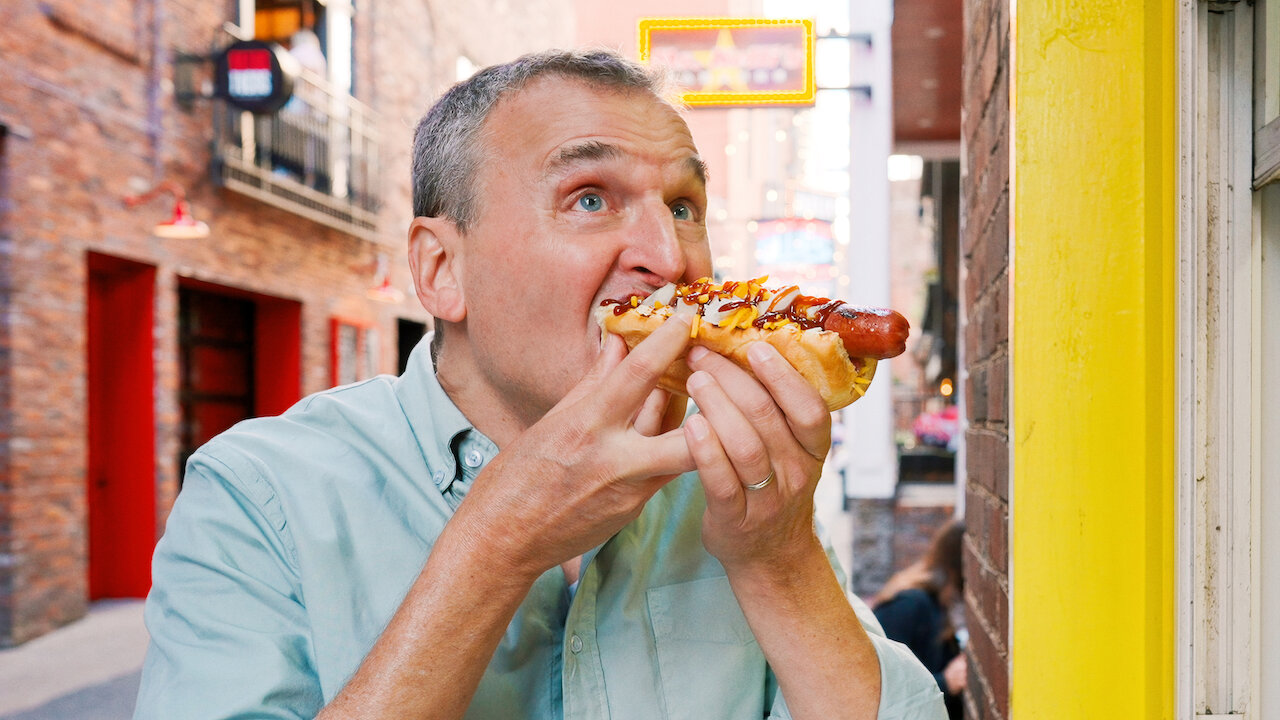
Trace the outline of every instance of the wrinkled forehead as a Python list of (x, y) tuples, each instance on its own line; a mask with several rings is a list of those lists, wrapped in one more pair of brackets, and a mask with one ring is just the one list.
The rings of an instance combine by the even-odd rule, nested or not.
[(536, 163), (539, 176), (553, 175), (567, 166), (586, 160), (618, 159), (633, 153), (665, 156), (684, 166), (705, 184), (706, 168), (699, 157), (691, 132), (679, 109), (668, 100), (648, 89), (594, 84), (575, 77), (548, 77), (537, 79), (504, 95), (488, 115), (481, 135), (487, 162), (508, 163), (518, 156)]
[[(553, 181), (572, 172), (580, 167), (607, 161), (626, 161), (627, 153), (617, 145), (596, 139), (586, 139), (564, 144), (554, 150), (548, 157), (544, 164), (541, 179)], [(708, 172), (706, 164), (696, 153), (682, 155), (670, 162), (681, 172), (705, 187), (708, 180)]]

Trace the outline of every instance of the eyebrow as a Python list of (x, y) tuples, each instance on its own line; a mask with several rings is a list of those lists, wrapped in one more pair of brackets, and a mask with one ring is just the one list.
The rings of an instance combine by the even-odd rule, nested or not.
[[(567, 174), (575, 165), (598, 161), (624, 158), (624, 152), (615, 145), (596, 140), (592, 140), (562, 148), (552, 156), (545, 167), (544, 176), (554, 176)], [(698, 179), (704, 187), (708, 181), (708, 169), (706, 164), (699, 156), (693, 155), (686, 158), (685, 164), (689, 172)]]
[(592, 140), (562, 148), (551, 157), (546, 166), (544, 176), (566, 175), (576, 165), (604, 160), (620, 159), (624, 154), (617, 146), (596, 140)]
[(686, 164), (690, 172), (697, 177), (703, 186), (707, 186), (709, 179), (709, 170), (707, 165), (697, 154), (686, 158)]

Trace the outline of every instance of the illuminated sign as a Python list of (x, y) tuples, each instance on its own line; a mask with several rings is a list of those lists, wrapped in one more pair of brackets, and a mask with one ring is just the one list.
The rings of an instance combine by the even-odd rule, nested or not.
[(644, 18), (639, 21), (639, 52), (641, 61), (666, 68), (683, 90), (682, 101), (693, 106), (812, 105), (815, 97), (814, 62), (814, 30), (812, 20), (784, 20), (741, 18)]
[(272, 113), (284, 106), (292, 95), (294, 79), (298, 71), (296, 62), (280, 45), (253, 40), (236, 42), (227, 47), (217, 58), (216, 79), (217, 95), (240, 109), (256, 113)]

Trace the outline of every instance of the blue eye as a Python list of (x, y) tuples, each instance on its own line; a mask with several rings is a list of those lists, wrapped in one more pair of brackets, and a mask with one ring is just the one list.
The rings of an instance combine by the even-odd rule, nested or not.
[(686, 203), (681, 202), (674, 205), (672, 209), (675, 219), (680, 220), (693, 220), (693, 209)]
[(604, 206), (604, 202), (602, 197), (595, 193), (588, 193), (580, 197), (576, 204), (579, 208), (592, 213), (602, 210)]

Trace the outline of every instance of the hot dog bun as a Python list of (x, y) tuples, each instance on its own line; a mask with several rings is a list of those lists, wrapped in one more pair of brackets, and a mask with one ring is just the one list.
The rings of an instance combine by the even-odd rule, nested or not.
[[(751, 367), (747, 359), (747, 348), (751, 342), (763, 341), (773, 345), (818, 391), (831, 411), (849, 405), (865, 393), (873, 378), (877, 362), (872, 358), (853, 360), (849, 358), (838, 334), (820, 330), (801, 331), (795, 324), (772, 330), (752, 328), (725, 328), (703, 323), (691, 344), (701, 345), (730, 359), (750, 373)], [(632, 310), (616, 316), (608, 306), (598, 309), (598, 318), (606, 331), (621, 336), (629, 347), (634, 347), (664, 322), (667, 316), (655, 313), (645, 317)], [(673, 393), (687, 394), (686, 383), (692, 372), (682, 357), (671, 365), (659, 381), (659, 386)]]
[[(597, 310), (597, 319), (603, 330), (620, 336), (633, 348), (676, 312), (696, 315), (691, 331), (691, 344), (701, 345), (735, 362), (748, 372), (752, 372), (746, 353), (750, 343), (762, 341), (774, 346), (817, 390), (831, 410), (842, 409), (866, 393), (878, 365), (876, 357), (850, 357), (841, 334), (823, 328), (821, 319), (815, 321), (794, 313), (786, 314), (799, 297), (805, 301), (821, 300), (798, 295), (798, 288), (767, 289), (762, 286), (765, 277), (746, 282), (715, 284), (706, 279), (687, 285), (669, 285), (642, 299), (637, 295), (606, 301)], [(673, 393), (686, 394), (685, 384), (691, 371), (682, 358), (669, 367), (658, 385)], [(807, 302), (809, 308), (821, 303)]]

